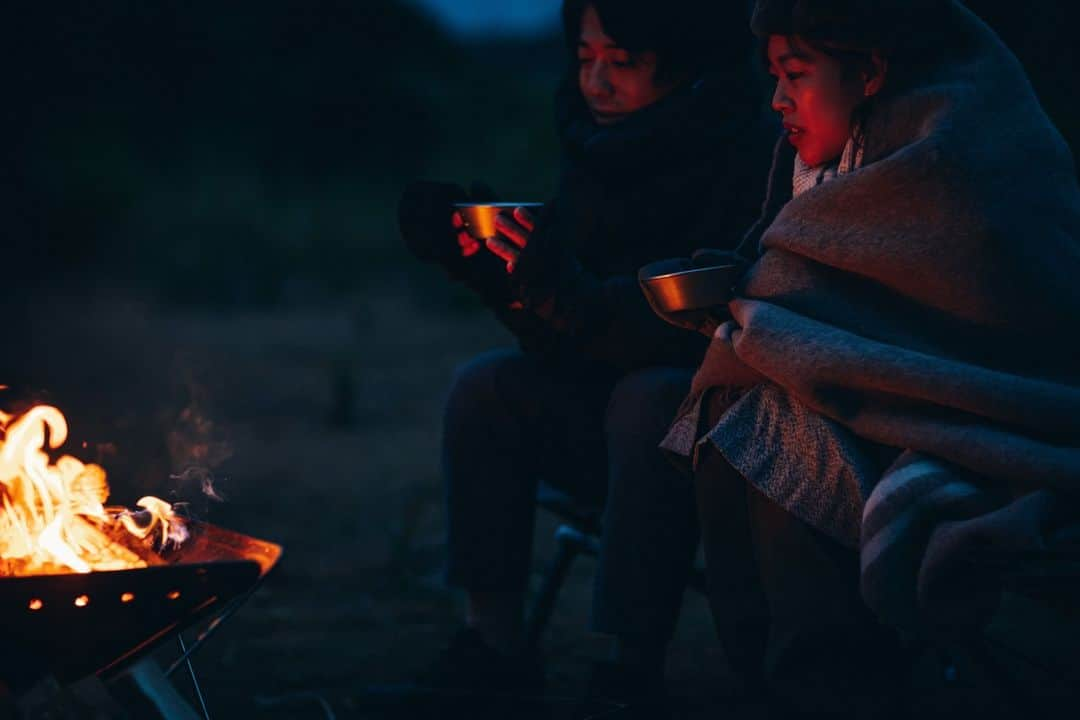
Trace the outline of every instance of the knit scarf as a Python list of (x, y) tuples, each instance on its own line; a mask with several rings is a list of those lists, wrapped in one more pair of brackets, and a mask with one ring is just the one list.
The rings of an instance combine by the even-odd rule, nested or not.
[(837, 177), (845, 175), (861, 167), (863, 163), (863, 151), (864, 143), (854, 139), (861, 136), (857, 130), (847, 142), (839, 159), (835, 162), (814, 166), (807, 165), (800, 157), (796, 156), (793, 177), (793, 197), (797, 197), (814, 188)]

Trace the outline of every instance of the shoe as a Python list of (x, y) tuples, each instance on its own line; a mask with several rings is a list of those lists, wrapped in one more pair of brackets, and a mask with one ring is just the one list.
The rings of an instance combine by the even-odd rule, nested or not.
[(358, 699), (360, 704), (369, 708), (395, 711), (408, 718), (457, 716), (467, 714), (474, 717), (496, 717), (500, 714), (538, 704), (544, 689), (544, 674), (542, 661), (537, 653), (516, 657), (507, 656), (490, 647), (478, 631), (463, 627), (453, 637), (447, 648), (411, 682), (387, 686), (372, 686), (365, 689)]
[(665, 720), (672, 717), (671, 703), (665, 689), (662, 676), (642, 671), (633, 667), (607, 662), (598, 662), (593, 664), (586, 692), (573, 715), (575, 720)]
[(504, 655), (488, 645), (479, 632), (470, 628), (463, 628), (454, 635), (449, 645), (442, 653), (416, 680), (416, 686), (430, 690), (466, 694), (531, 695), (540, 695), (544, 688), (544, 674), (541, 660), (536, 653), (515, 657)]

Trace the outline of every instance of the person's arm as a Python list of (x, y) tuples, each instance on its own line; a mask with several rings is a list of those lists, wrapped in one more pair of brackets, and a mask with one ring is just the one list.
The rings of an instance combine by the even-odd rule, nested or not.
[[(544, 334), (546, 346), (577, 350), (616, 367), (627, 369), (658, 364), (685, 365), (700, 357), (707, 342), (698, 334), (711, 335), (717, 324), (718, 312), (696, 312), (685, 314), (672, 326), (651, 308), (635, 273), (598, 277), (581, 266), (571, 249), (592, 243), (594, 230), (560, 217), (558, 200), (548, 205), (538, 219), (519, 209), (512, 218), (501, 217), (498, 224), (502, 239), (488, 244), (488, 248), (504, 261), (518, 287), (518, 295), (533, 317), (528, 322), (534, 335)], [(761, 206), (760, 179), (748, 171), (741, 173), (700, 173), (696, 187), (703, 189), (700, 197), (686, 196), (686, 208), (700, 208), (700, 215), (682, 232), (663, 240), (671, 253), (689, 256), (695, 248), (722, 248), (697, 252), (688, 264), (704, 265), (733, 263), (743, 268), (755, 259), (759, 232), (742, 244), (744, 254), (731, 252), (748, 227), (764, 224), (770, 210)], [(517, 312), (519, 325), (527, 315)]]
[(512, 218), (499, 218), (498, 227), (505, 240), (489, 242), (488, 247), (506, 262), (523, 304), (532, 317), (541, 322), (532, 326), (534, 341), (542, 333), (544, 348), (561, 352), (581, 352), (597, 361), (624, 371), (654, 365), (688, 365), (704, 350), (705, 340), (669, 326), (654, 314), (639, 287), (636, 276), (628, 274), (600, 278), (582, 266), (559, 239), (549, 237), (558, 230), (554, 223), (541, 223), (539, 231), (534, 217), (519, 208)]
[(580, 270), (565, 289), (555, 295), (548, 305), (537, 310), (538, 314), (550, 313), (549, 321), (570, 342), (578, 342), (585, 353), (623, 370), (660, 365), (685, 366), (695, 363), (702, 355), (707, 344), (706, 337), (667, 324), (653, 312), (634, 275), (618, 275), (599, 280), (586, 270)]

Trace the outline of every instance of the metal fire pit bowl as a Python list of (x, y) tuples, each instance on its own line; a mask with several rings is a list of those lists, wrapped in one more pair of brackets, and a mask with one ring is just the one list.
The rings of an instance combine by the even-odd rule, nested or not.
[(43, 677), (51, 676), (62, 682), (71, 682), (95, 673), (108, 677), (165, 640), (207, 616), (226, 611), (231, 602), (240, 602), (252, 592), (280, 558), (282, 547), (205, 523), (189, 522), (190, 537), (183, 546), (167, 554), (169, 564), (134, 570), (0, 578), (0, 681), (14, 692), (30, 687)]

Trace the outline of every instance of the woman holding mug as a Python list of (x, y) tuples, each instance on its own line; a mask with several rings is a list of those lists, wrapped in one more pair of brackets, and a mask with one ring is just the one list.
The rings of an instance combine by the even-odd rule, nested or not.
[(524, 644), (523, 607), (530, 562), (537, 482), (549, 483), (585, 503), (604, 508), (603, 541), (594, 594), (594, 627), (618, 639), (615, 663), (596, 666), (595, 693), (621, 702), (661, 694), (664, 657), (698, 541), (692, 489), (656, 449), (705, 349), (701, 339), (675, 330), (654, 316), (637, 288), (636, 268), (656, 259), (688, 252), (716, 234), (731, 237), (759, 212), (757, 159), (771, 134), (758, 107), (751, 45), (741, 5), (700, 0), (565, 0), (562, 14), (570, 67), (557, 98), (557, 125), (564, 151), (558, 193), (536, 217), (521, 211), (500, 219), (501, 237), (484, 248), (460, 232), (461, 218), (450, 219), (449, 204), (468, 198), (454, 186), (419, 184), (407, 190), (401, 206), (402, 235), (419, 256), (440, 261), (452, 276), (476, 290), (518, 339), (520, 347), (484, 354), (459, 370), (450, 393), (444, 424), (443, 467), (448, 499), (448, 581), (467, 593), (466, 624), (421, 684), (440, 687), (511, 691), (537, 690), (541, 674), (535, 651)]
[[(713, 605), (731, 654), (749, 674), (760, 673), (789, 709), (827, 714), (888, 716), (905, 690), (904, 655), (891, 630), (878, 622), (859, 591), (881, 617), (900, 628), (929, 610), (911, 584), (875, 596), (869, 575), (890, 552), (903, 522), (882, 533), (880, 518), (911, 499), (942, 505), (945, 519), (986, 512), (987, 497), (1005, 501), (1044, 487), (1076, 491), (1080, 468), (1080, 363), (1074, 328), (1080, 308), (1080, 200), (1071, 153), (1042, 109), (1017, 59), (982, 21), (954, 0), (758, 0), (752, 22), (775, 86), (772, 104), (786, 128), (775, 155), (764, 215), (747, 237), (741, 251), (752, 264), (736, 288), (728, 323), (716, 330), (689, 397), (662, 446), (693, 466)], [(907, 619), (895, 612), (896, 600), (910, 596), (914, 607)]]

